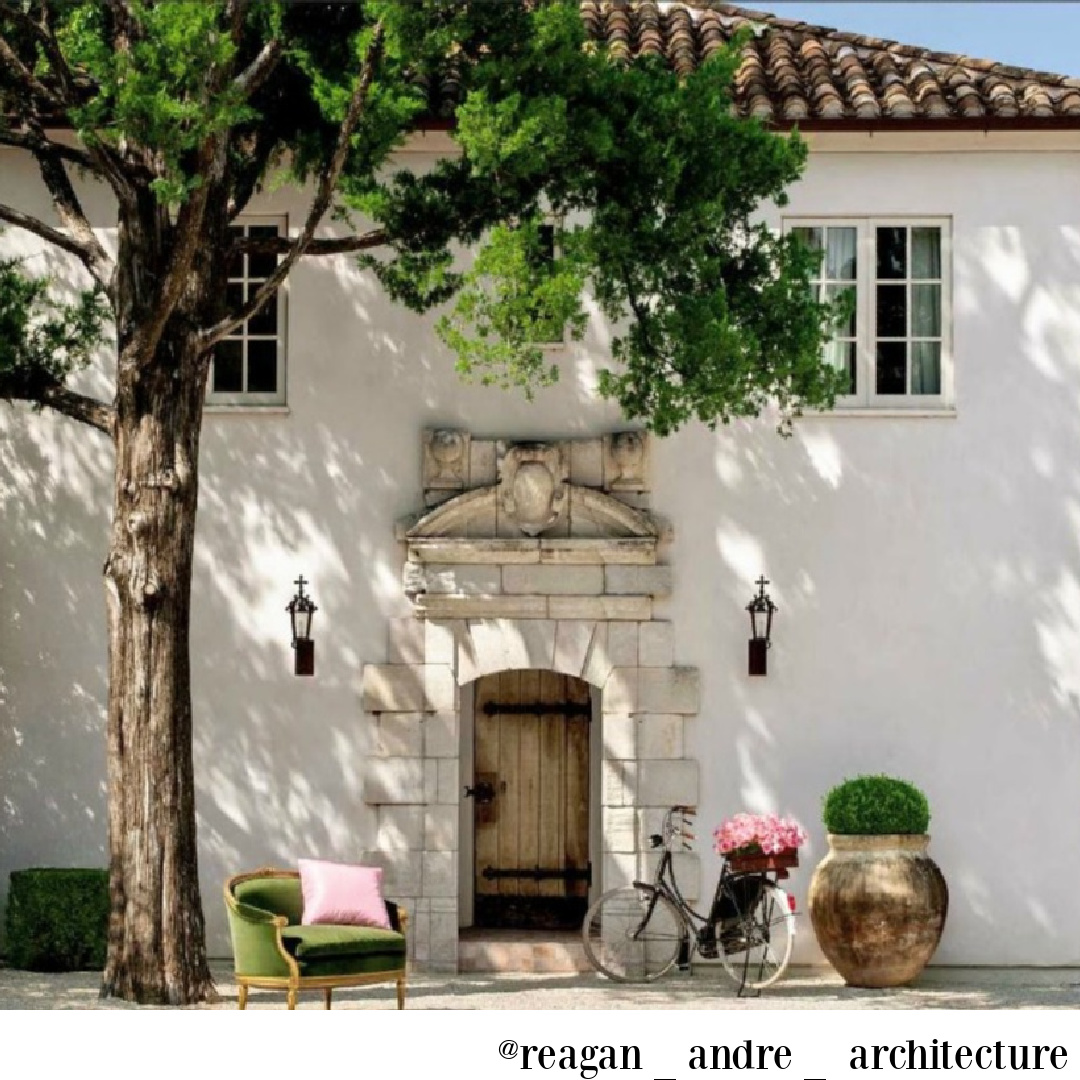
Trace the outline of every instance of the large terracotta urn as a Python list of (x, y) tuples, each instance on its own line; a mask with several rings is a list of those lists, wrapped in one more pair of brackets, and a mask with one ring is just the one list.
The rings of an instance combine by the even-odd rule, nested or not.
[(813, 873), (809, 895), (809, 911), (818, 942), (828, 960), (851, 986), (874, 988), (901, 986), (913, 981), (928, 963), (941, 938), (948, 907), (948, 888), (939, 867), (927, 853), (930, 838), (926, 835), (828, 835), (830, 851)]

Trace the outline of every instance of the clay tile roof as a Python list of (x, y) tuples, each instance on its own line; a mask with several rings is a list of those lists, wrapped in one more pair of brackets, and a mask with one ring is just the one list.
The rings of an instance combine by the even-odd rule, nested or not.
[(582, 18), (590, 39), (607, 45), (612, 56), (625, 63), (641, 57), (663, 57), (678, 74), (686, 74), (718, 50), (742, 28), (749, 27), (753, 35), (744, 48), (734, 87), (736, 111), (781, 125), (841, 127), (901, 122), (923, 126), (1063, 125), (1080, 127), (1080, 80), (817, 26), (713, 0), (579, 0)]

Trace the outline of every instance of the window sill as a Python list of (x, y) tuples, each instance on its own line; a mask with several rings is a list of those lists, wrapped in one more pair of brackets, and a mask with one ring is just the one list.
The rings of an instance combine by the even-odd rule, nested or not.
[(212, 404), (206, 403), (204, 407), (204, 414), (223, 415), (244, 415), (285, 416), (290, 415), (291, 409), (288, 405), (228, 404)]
[(798, 420), (826, 420), (835, 418), (848, 419), (922, 419), (953, 420), (958, 418), (958, 409), (954, 406), (934, 408), (926, 407), (900, 408), (876, 407), (847, 407), (841, 406), (832, 410), (808, 411), (799, 416)]

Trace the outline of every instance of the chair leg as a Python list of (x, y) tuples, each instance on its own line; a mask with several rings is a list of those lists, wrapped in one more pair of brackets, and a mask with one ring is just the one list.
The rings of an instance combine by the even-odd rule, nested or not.
[(405, 988), (406, 982), (404, 974), (397, 979), (397, 1006), (399, 1010), (404, 1009), (405, 999)]
[(332, 988), (328, 987), (324, 989), (325, 1001), (325, 1009), (330, 1010), (331, 1008)]
[(287, 994), (287, 1008), (290, 1010), (294, 1010), (297, 1008), (298, 992), (297, 988), (289, 988)]
[(246, 984), (241, 983), (239, 986), (239, 1009), (242, 1010), (246, 1009), (249, 989)]

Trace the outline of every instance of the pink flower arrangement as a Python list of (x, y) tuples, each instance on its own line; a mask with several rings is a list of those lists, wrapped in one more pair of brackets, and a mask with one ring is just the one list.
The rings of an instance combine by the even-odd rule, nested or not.
[(739, 813), (724, 821), (714, 831), (714, 846), (716, 853), (724, 855), (736, 854), (741, 855), (759, 854), (772, 855), (788, 849), (796, 849), (806, 842), (807, 834), (797, 821), (790, 817), (782, 818), (774, 814), (753, 815), (746, 813)]

